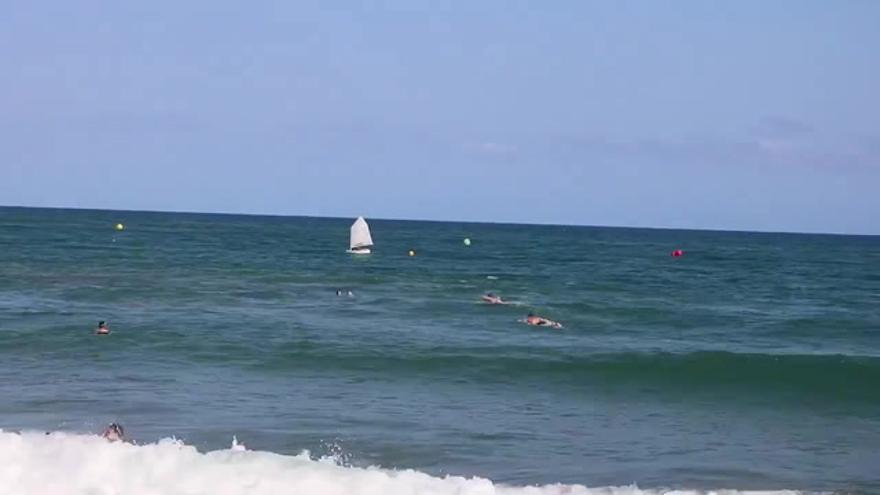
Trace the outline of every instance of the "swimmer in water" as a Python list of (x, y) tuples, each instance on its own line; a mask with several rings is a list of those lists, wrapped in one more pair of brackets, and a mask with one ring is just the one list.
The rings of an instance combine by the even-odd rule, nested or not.
[(122, 426), (116, 423), (112, 423), (102, 432), (102, 437), (112, 442), (117, 441), (125, 441), (124, 434), (124, 430)]
[(535, 326), (548, 327), (558, 329), (563, 328), (561, 323), (538, 316), (533, 313), (529, 313), (525, 320), (521, 320), (530, 325)]
[(506, 304), (506, 302), (499, 296), (491, 292), (480, 297), (485, 302), (489, 304)]
[(106, 324), (105, 321), (99, 321), (98, 326), (95, 331), (96, 336), (97, 335), (109, 335), (111, 332), (109, 328)]

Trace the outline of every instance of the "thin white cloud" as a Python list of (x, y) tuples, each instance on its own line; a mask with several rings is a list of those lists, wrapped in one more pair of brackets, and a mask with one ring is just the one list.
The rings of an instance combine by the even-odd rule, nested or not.
[(774, 138), (784, 138), (788, 139), (795, 138), (801, 138), (816, 133), (816, 129), (808, 123), (790, 118), (778, 116), (771, 116), (763, 119), (755, 126), (754, 133), (757, 137)]
[(636, 138), (632, 139), (610, 139), (601, 135), (581, 135), (545, 142), (541, 149), (546, 154), (556, 153), (569, 157), (595, 155), (625, 159), (630, 158), (645, 159), (665, 164), (691, 162), (722, 166), (747, 163), (768, 165), (846, 168), (880, 166), (880, 138), (868, 138), (863, 136), (837, 135), (826, 133), (805, 122), (779, 117), (773, 117), (762, 120), (740, 137), (723, 137), (708, 135), (669, 139)]
[(474, 147), (479, 153), (497, 156), (503, 156), (515, 154), (518, 150), (517, 146), (491, 141), (487, 141), (480, 143)]

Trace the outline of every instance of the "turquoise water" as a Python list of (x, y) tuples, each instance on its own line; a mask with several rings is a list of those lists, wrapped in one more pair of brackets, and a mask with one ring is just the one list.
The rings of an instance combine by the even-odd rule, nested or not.
[[(581, 483), (592, 487), (636, 483), (641, 487), (800, 489), (869, 492), (880, 490), (880, 238), (573, 227), (370, 221), (376, 248), (368, 258), (346, 255), (350, 219), (327, 219), (0, 208), (0, 429), (98, 432), (106, 423), (118, 420), (139, 443), (173, 435), (204, 450), (227, 447), (233, 434), (253, 449), (283, 453), (334, 454), (346, 464), (420, 470), (432, 474), (479, 475), (510, 484)], [(564, 323), (564, 330), (535, 329), (516, 322), (531, 310)], [(505, 307), (480, 304), (479, 295), (493, 290), (515, 303)], [(108, 320), (114, 334), (104, 339), (90, 334), (98, 320)], [(336, 297), (337, 288), (353, 291), (354, 297)], [(675, 247), (686, 250), (681, 259), (668, 256)]]

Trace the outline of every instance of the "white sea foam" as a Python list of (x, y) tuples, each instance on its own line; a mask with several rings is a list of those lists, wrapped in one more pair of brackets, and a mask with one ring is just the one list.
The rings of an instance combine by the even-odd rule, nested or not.
[[(154, 444), (142, 445), (109, 442), (97, 436), (60, 433), (12, 433), (0, 431), (0, 493), (14, 495), (198, 495), (268, 494), (339, 495), (446, 495), (531, 495), (580, 494), (627, 495), (665, 493), (632, 487), (589, 488), (578, 485), (556, 485), (517, 487), (495, 484), (487, 479), (450, 476), (442, 478), (411, 470), (394, 471), (375, 468), (342, 467), (331, 460), (311, 460), (308, 455), (288, 456), (267, 452), (246, 450), (236, 439), (230, 449), (201, 453), (194, 448), (170, 438)], [(748, 492), (722, 491), (717, 494), (735, 494)], [(677, 491), (668, 493), (682, 494), (694, 492)]]

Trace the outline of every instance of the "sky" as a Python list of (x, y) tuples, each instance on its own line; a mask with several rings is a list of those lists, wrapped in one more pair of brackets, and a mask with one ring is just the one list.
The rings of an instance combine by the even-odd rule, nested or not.
[(744, 230), (880, 234), (880, 2), (868, 1), (472, 1), (148, 1), (0, 1), (0, 205), (423, 219)]

